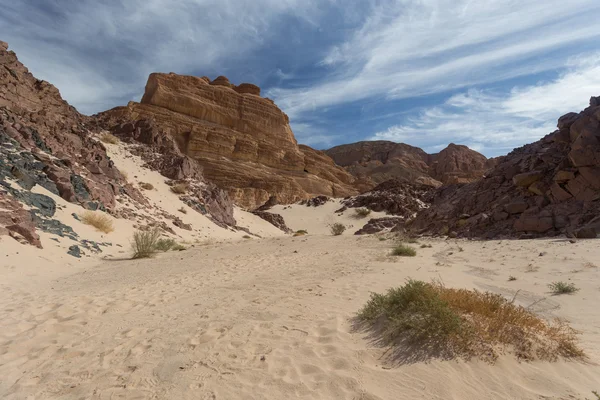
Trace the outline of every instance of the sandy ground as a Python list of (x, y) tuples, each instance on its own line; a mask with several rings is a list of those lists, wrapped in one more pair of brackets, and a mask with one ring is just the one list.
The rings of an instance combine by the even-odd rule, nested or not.
[[(182, 252), (165, 253), (152, 260), (103, 261), (84, 268), (57, 265), (52, 276), (28, 277), (28, 268), (0, 261), (0, 268), (4, 270), (0, 286), (0, 398), (7, 399), (441, 399), (595, 399), (592, 390), (600, 390), (600, 269), (600, 248), (597, 241), (580, 241), (574, 244), (562, 239), (522, 241), (421, 241), (434, 245), (432, 249), (420, 249), (416, 258), (389, 258), (390, 241), (379, 241), (377, 237), (310, 235), (303, 237), (283, 237), (234, 241), (198, 246)], [(473, 361), (416, 360), (410, 353), (391, 359), (363, 333), (354, 331), (350, 320), (371, 294), (402, 283), (409, 277), (426, 280), (441, 278), (447, 286), (490, 290), (511, 297), (520, 289), (517, 301), (526, 306), (537, 301), (535, 309), (543, 315), (566, 317), (581, 333), (581, 344), (589, 356), (588, 362), (520, 363), (505, 355), (494, 365)], [(574, 282), (581, 290), (572, 295), (551, 296), (546, 285), (556, 279)], [(310, 232), (323, 228), (302, 226)], [(518, 280), (507, 281), (511, 274)]]

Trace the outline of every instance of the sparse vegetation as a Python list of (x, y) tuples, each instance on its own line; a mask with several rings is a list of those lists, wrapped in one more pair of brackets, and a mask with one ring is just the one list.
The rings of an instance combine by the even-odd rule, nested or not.
[(117, 137), (107, 132), (103, 133), (102, 133), (99, 138), (103, 143), (112, 144), (118, 144), (120, 141)]
[(247, 235), (243, 235), (245, 236), (242, 236), (242, 238), (247, 239), (251, 239), (251, 236)]
[(423, 244), (419, 247), (422, 248), (431, 248), (434, 247), (430, 244)]
[(81, 222), (87, 225), (93, 226), (97, 230), (104, 233), (109, 233), (114, 231), (113, 223), (111, 218), (107, 215), (101, 212), (85, 211), (80, 217)]
[(330, 230), (331, 230), (332, 235), (337, 236), (342, 235), (345, 230), (346, 230), (346, 226), (344, 224), (338, 223), (336, 223), (332, 225)]
[(158, 251), (165, 252), (170, 250), (177, 244), (175, 240), (171, 238), (161, 238), (156, 241), (155, 245), (155, 249)]
[(516, 281), (517, 279), (517, 278), (513, 276), (509, 276), (508, 281)]
[(160, 235), (160, 231), (156, 229), (148, 231), (139, 231), (135, 232), (132, 243), (133, 257), (135, 259), (152, 257), (157, 251), (157, 243), (159, 239)]
[(458, 248), (459, 252), (464, 252), (464, 248), (459, 246)]
[(359, 208), (355, 209), (355, 217), (358, 218), (364, 218), (371, 214), (371, 210), (368, 209), (363, 207), (364, 208)]
[(189, 186), (185, 183), (178, 183), (172, 186), (171, 187), (171, 191), (176, 194), (184, 194), (188, 192)]
[(553, 294), (557, 295), (564, 294), (570, 294), (575, 292), (579, 290), (573, 283), (568, 283), (560, 281), (556, 282), (554, 282), (548, 285)]
[(404, 286), (391, 289), (385, 294), (373, 294), (363, 309), (359, 311), (357, 318), (364, 328), (370, 330), (386, 344), (411, 346), (412, 353), (425, 357), (480, 357), (492, 362), (505, 350), (511, 351), (520, 359), (531, 360), (535, 359), (554, 360), (559, 356), (569, 358), (582, 358), (584, 354), (577, 344), (575, 331), (562, 321), (547, 322), (527, 309), (517, 305), (498, 294), (473, 290), (447, 288), (440, 283), (427, 283), (410, 279)]
[(187, 214), (187, 210), (183, 207), (182, 207), (178, 209), (178, 211), (184, 214)]
[(395, 256), (413, 257), (416, 256), (416, 250), (413, 248), (404, 244), (398, 244), (392, 251), (392, 255)]
[(173, 251), (182, 251), (188, 249), (183, 245), (179, 244), (175, 244), (171, 249)]
[(388, 239), (385, 237), (380, 236), (378, 239), (380, 240), (378, 241), (385, 241)]
[(142, 189), (147, 190), (153, 190), (154, 188), (154, 187), (151, 183), (141, 182), (139, 184)]
[(308, 234), (308, 231), (304, 230), (297, 230), (294, 234), (293, 236), (297, 237), (298, 236), (303, 236)]
[(418, 239), (414, 238), (408, 238), (407, 240), (406, 238), (406, 242), (410, 244), (418, 244)]

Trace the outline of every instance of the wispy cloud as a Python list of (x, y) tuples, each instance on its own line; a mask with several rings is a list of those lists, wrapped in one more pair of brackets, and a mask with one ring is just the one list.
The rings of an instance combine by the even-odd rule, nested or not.
[(490, 155), (501, 155), (519, 145), (536, 140), (553, 131), (558, 117), (570, 111), (578, 111), (588, 106), (587, 101), (591, 95), (600, 95), (600, 53), (584, 58), (571, 60), (569, 70), (558, 78), (554, 80), (524, 87), (516, 87), (506, 93), (472, 90), (451, 96), (443, 105), (423, 110), (417, 115), (400, 124), (392, 126), (371, 136), (375, 140), (384, 140), (403, 141), (422, 146), (431, 151), (437, 150), (449, 142), (461, 143)]

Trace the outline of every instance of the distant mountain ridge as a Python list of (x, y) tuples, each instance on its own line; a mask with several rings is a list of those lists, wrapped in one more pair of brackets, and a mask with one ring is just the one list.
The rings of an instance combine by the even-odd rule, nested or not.
[(397, 143), (389, 141), (362, 141), (356, 143), (340, 145), (324, 151), (329, 156), (339, 165), (344, 168), (367, 186), (373, 186), (391, 179), (406, 179), (436, 187), (443, 184), (468, 183), (483, 177), (486, 171), (497, 164), (498, 159), (488, 159), (483, 155), (463, 145), (450, 144), (439, 153), (429, 154), (419, 148), (402, 143)]

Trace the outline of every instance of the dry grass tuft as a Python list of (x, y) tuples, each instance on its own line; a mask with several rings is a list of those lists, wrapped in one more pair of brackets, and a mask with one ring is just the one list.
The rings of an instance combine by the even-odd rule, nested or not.
[(366, 325), (370, 330), (378, 329), (378, 335), (386, 339), (389, 344), (398, 344), (398, 339), (412, 347), (429, 353), (431, 357), (443, 354), (447, 358), (462, 357), (466, 359), (478, 357), (491, 362), (507, 349), (520, 359), (527, 360), (542, 360), (555, 361), (558, 357), (571, 358), (583, 358), (584, 354), (577, 344), (577, 333), (562, 320), (547, 322), (524, 307), (517, 305), (498, 294), (473, 290), (447, 288), (438, 283), (426, 283), (421, 281), (409, 280), (405, 285), (398, 288), (391, 289), (385, 294), (372, 294), (371, 298), (364, 308), (358, 313), (358, 320)]
[(337, 236), (342, 235), (345, 230), (346, 230), (346, 226), (344, 224), (338, 223), (336, 223), (331, 226), (330, 230), (332, 234), (332, 235)]
[(154, 188), (154, 187), (151, 183), (141, 182), (139, 184), (142, 189), (147, 190), (153, 190)]
[(179, 194), (186, 194), (189, 188), (188, 184), (184, 183), (177, 183), (171, 187), (171, 191), (174, 193)]
[(103, 213), (99, 212), (85, 211), (80, 217), (81, 222), (87, 225), (93, 226), (97, 230), (104, 233), (109, 233), (114, 231), (113, 222), (111, 218), (107, 215)]
[(359, 219), (362, 218), (364, 218), (371, 214), (371, 210), (368, 209), (363, 207), (364, 208), (359, 208), (355, 209), (355, 217)]
[(156, 229), (148, 231), (138, 231), (134, 233), (133, 242), (132, 240), (133, 259), (146, 258), (152, 257), (157, 251), (157, 244), (159, 240), (160, 235), (160, 231)]
[(99, 138), (103, 143), (112, 144), (118, 144), (120, 141), (117, 137), (107, 132), (106, 132), (102, 134), (101, 134)]
[(416, 250), (413, 248), (409, 246), (402, 244), (400, 244), (393, 248), (391, 255), (396, 256), (412, 257), (416, 256)]

